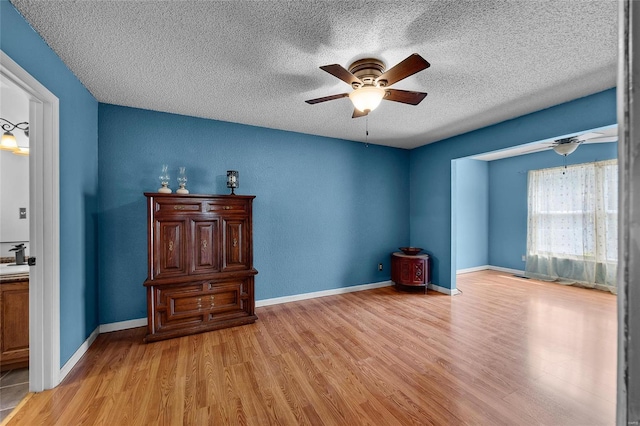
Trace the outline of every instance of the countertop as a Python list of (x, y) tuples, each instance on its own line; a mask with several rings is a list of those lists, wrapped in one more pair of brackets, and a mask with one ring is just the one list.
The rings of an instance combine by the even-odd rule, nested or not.
[(20, 272), (12, 273), (6, 273), (9, 272), (7, 268), (11, 268), (11, 266), (4, 266), (8, 263), (15, 261), (15, 258), (0, 258), (0, 268), (2, 268), (2, 274), (0, 274), (0, 284), (4, 284), (18, 282), (28, 280), (29, 276), (28, 267), (26, 268), (27, 272), (23, 272), (24, 267), (20, 267)]

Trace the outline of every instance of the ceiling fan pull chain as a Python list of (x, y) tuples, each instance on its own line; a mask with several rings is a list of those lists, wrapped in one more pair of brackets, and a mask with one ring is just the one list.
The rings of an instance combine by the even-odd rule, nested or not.
[(365, 147), (369, 148), (368, 147), (368, 137), (369, 133), (368, 128), (368, 114), (366, 117), (366, 123), (365, 140)]

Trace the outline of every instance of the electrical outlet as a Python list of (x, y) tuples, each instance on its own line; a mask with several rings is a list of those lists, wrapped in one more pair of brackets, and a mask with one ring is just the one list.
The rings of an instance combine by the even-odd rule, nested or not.
[(380, 263), (378, 265), (378, 271), (382, 271), (383, 269), (383, 265), (384, 264)]
[(26, 208), (22, 207), (20, 208), (19, 209), (19, 219), (26, 219), (27, 217), (27, 212)]
[(524, 263), (526, 260), (526, 255), (522, 255), (521, 259)]

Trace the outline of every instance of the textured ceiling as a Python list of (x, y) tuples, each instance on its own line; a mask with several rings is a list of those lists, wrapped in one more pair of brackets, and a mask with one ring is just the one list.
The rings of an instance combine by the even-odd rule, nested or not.
[(395, 1), (376, 2), (348, 1), (52, 1), (11, 0), (14, 5), (100, 102), (129, 106), (359, 141), (365, 141), (366, 118), (351, 119), (353, 108), (348, 97), (310, 106), (304, 100), (351, 91), (348, 85), (318, 68), (322, 65), (337, 63), (344, 67), (363, 57), (378, 57), (390, 68), (412, 53), (419, 53), (432, 64), (430, 68), (395, 84), (392, 88), (429, 92), (427, 97), (418, 107), (386, 101), (368, 116), (369, 143), (412, 148), (616, 86), (617, 54), (617, 1)]

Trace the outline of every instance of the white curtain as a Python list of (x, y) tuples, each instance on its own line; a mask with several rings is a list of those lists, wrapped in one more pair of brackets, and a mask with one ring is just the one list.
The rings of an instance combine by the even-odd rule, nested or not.
[(604, 289), (616, 293), (617, 247), (617, 198), (618, 188), (617, 159), (564, 167), (528, 171), (528, 225), (526, 275), (535, 278)]

